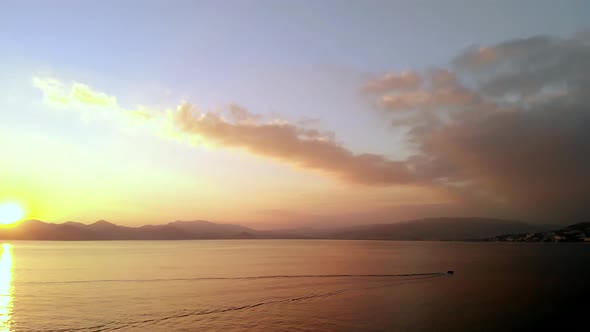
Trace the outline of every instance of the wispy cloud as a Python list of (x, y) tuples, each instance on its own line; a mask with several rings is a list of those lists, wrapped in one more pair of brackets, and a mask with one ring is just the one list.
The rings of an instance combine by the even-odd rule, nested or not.
[(238, 105), (232, 104), (222, 111), (202, 111), (197, 107), (188, 103), (183, 103), (175, 109), (163, 111), (149, 111), (144, 109), (128, 110), (121, 107), (115, 97), (94, 90), (84, 84), (74, 83), (68, 88), (60, 81), (53, 79), (44, 79), (35, 77), (33, 81), (35, 86), (42, 90), (46, 101), (50, 104), (66, 105), (81, 108), (90, 107), (92, 112), (106, 110), (117, 119), (132, 120), (138, 124), (155, 123), (159, 134), (169, 138), (181, 139), (185, 138), (190, 142), (200, 142), (220, 148), (245, 150), (253, 154), (274, 159), (301, 168), (319, 171), (347, 182), (378, 186), (410, 183), (415, 181), (404, 162), (390, 160), (380, 155), (364, 153), (355, 153), (338, 143), (334, 134), (279, 119), (271, 119), (265, 120), (263, 116), (253, 113)]
[[(481, 97), (463, 86), (459, 80), (454, 74), (447, 70), (438, 70), (422, 74), (411, 72), (412, 81), (411, 89), (408, 89), (409, 86), (404, 84), (385, 84), (391, 82), (393, 78), (401, 78), (403, 83), (408, 72), (403, 72), (399, 74), (392, 73), (371, 81), (365, 86), (364, 91), (378, 95), (378, 105), (383, 109), (387, 111), (408, 111), (417, 109), (423, 111), (429, 109), (440, 109), (444, 107), (450, 107), (454, 108), (466, 106), (472, 106), (477, 103), (481, 102)], [(371, 87), (379, 86), (380, 87), (387, 86), (387, 89), (367, 89), (366, 86)]]
[(92, 90), (89, 86), (79, 83), (73, 83), (68, 87), (60, 81), (52, 78), (33, 77), (33, 85), (42, 90), (45, 100), (50, 103), (54, 103), (64, 105), (79, 105), (105, 107), (118, 107), (118, 105), (116, 97)]
[(368, 81), (364, 87), (365, 91), (378, 93), (392, 91), (390, 90), (403, 91), (411, 91), (418, 90), (422, 84), (422, 77), (415, 71), (404, 71), (399, 73), (389, 73), (382, 77)]

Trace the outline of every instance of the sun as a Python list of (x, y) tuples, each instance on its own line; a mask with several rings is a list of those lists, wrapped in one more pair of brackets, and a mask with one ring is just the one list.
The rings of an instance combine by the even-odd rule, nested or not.
[(5, 203), (0, 205), (0, 224), (6, 225), (15, 223), (19, 221), (24, 218), (25, 214), (24, 209), (17, 203)]

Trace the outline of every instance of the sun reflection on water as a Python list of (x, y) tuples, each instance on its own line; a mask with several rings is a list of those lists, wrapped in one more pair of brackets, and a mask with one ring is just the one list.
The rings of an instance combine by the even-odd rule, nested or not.
[(2, 254), (0, 258), (0, 332), (9, 332), (10, 330), (13, 299), (13, 266), (12, 245), (5, 242), (2, 246)]

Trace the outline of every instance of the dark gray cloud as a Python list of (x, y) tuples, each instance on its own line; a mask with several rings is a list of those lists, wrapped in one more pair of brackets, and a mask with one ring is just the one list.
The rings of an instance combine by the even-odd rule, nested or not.
[[(423, 89), (423, 97), (411, 107), (403, 106), (411, 110), (411, 116), (396, 124), (409, 127), (409, 141), (415, 145), (417, 153), (406, 161), (418, 177), (445, 188), (460, 201), (483, 209), (517, 217), (566, 223), (590, 218), (590, 59), (590, 44), (586, 35), (567, 39), (539, 37), (504, 42), (493, 46), (468, 50), (453, 61), (453, 71), (437, 78), (433, 73), (426, 73), (421, 81), (431, 83)], [(397, 91), (395, 96), (404, 100), (415, 100), (415, 92)], [(440, 98), (441, 91), (458, 92), (461, 98)], [(384, 109), (394, 111), (392, 117), (399, 116), (400, 107), (384, 103)], [(382, 100), (391, 94), (378, 96)]]
[(586, 35), (580, 35), (575, 38), (567, 39), (554, 38), (542, 36), (505, 42), (489, 48), (468, 51), (455, 59), (454, 64), (457, 70), (480, 75), (480, 91), (488, 96), (501, 97), (511, 96), (516, 97), (529, 97), (545, 92), (567, 90), (570, 94), (581, 92), (590, 85), (590, 79), (587, 73), (590, 66), (590, 38)]
[(391, 114), (394, 126), (408, 128), (407, 137), (415, 152), (409, 159), (395, 161), (376, 154), (356, 154), (335, 142), (333, 133), (326, 133), (302, 125), (278, 121), (263, 122), (261, 118), (236, 105), (231, 106), (229, 120), (215, 113), (202, 113), (187, 104), (172, 115), (174, 127), (179, 133), (201, 136), (216, 145), (247, 150), (255, 154), (276, 159), (304, 168), (317, 170), (349, 182), (378, 186), (409, 184), (444, 192), (453, 203), (458, 215), (468, 211), (475, 214), (567, 223), (590, 218), (590, 132), (587, 128), (590, 124), (590, 44), (585, 36), (566, 39), (539, 37), (510, 41), (487, 47), (468, 50), (454, 59), (449, 69), (415, 72), (392, 73), (367, 83), (362, 90), (375, 97), (382, 111)]

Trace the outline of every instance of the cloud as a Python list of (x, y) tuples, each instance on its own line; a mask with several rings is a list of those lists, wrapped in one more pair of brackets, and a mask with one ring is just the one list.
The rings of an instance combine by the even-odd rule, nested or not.
[(224, 119), (219, 113), (207, 112), (203, 113), (193, 106), (185, 103), (176, 110), (168, 112), (170, 119), (176, 132), (184, 134), (190, 137), (199, 137), (217, 146), (245, 150), (257, 155), (263, 156), (282, 161), (301, 168), (317, 170), (349, 182), (371, 185), (389, 185), (410, 183), (415, 181), (411, 173), (403, 162), (389, 160), (379, 155), (371, 154), (356, 154), (334, 141), (332, 134), (324, 134), (315, 129), (307, 129), (284, 121), (258, 122), (242, 122), (243, 118), (253, 119), (257, 117), (240, 107), (240, 118), (232, 121)]
[(33, 80), (33, 85), (38, 88), (42, 90), (44, 96), (44, 100), (49, 103), (53, 103), (57, 104), (66, 105), (70, 102), (70, 100), (67, 94), (64, 90), (63, 84), (59, 81), (54, 79), (34, 77)]
[(394, 127), (408, 127), (408, 139), (416, 149), (416, 154), (406, 161), (417, 177), (443, 187), (461, 201), (508, 215), (554, 222), (569, 222), (590, 218), (590, 132), (586, 129), (590, 121), (590, 80), (587, 74), (590, 70), (590, 45), (587, 35), (567, 39), (538, 37), (508, 41), (496, 45), (468, 50), (453, 60), (451, 70), (426, 73), (422, 75), (423, 87), (418, 91), (402, 91), (377, 95), (384, 111), (390, 111), (392, 117), (400, 117), (399, 111), (412, 110), (403, 121), (394, 121)]
[(452, 60), (447, 68), (422, 72), (412, 71), (386, 74), (365, 84), (362, 89), (375, 100), (381, 112), (390, 116), (394, 130), (406, 133), (408, 148), (414, 152), (407, 160), (393, 160), (377, 154), (357, 153), (337, 142), (335, 134), (312, 127), (308, 121), (294, 122), (261, 116), (233, 103), (221, 111), (203, 111), (193, 104), (185, 103), (172, 110), (125, 109), (118, 105), (117, 99), (78, 83), (67, 87), (57, 80), (36, 78), (33, 83), (43, 91), (45, 100), (51, 104), (113, 110), (116, 116), (143, 124), (152, 123), (163, 136), (199, 141), (221, 148), (241, 150), (301, 168), (317, 171), (346, 182), (375, 186), (408, 185), (443, 193), (456, 208), (476, 214), (569, 223), (590, 218), (590, 130), (590, 75), (590, 39), (587, 34), (570, 38), (537, 37), (507, 41), (494, 45), (469, 49)]
[[(377, 103), (380, 108), (386, 111), (392, 111), (396, 112), (418, 110), (439, 109), (443, 107), (452, 107), (471, 106), (482, 101), (479, 96), (463, 86), (456, 76), (447, 70), (436, 70), (423, 74), (412, 72), (413, 80), (420, 83), (411, 89), (381, 89), (382, 94), (378, 97)], [(401, 74), (392, 73), (386, 74), (383, 78), (370, 82), (371, 86), (382, 86), (377, 82), (390, 82), (392, 78), (406, 77), (409, 74), (399, 73)], [(371, 92), (376, 92), (380, 89), (373, 88)], [(368, 90), (365, 86), (364, 91)]]
[(334, 133), (291, 123), (281, 119), (272, 119), (265, 121), (263, 116), (255, 114), (236, 104), (230, 104), (226, 110), (215, 112), (201, 112), (198, 107), (185, 102), (174, 110), (154, 111), (141, 108), (130, 110), (125, 109), (118, 105), (116, 98), (94, 90), (84, 84), (74, 83), (67, 89), (63, 83), (54, 79), (33, 78), (34, 85), (42, 90), (46, 101), (51, 104), (67, 105), (76, 108), (90, 107), (90, 112), (107, 109), (117, 120), (123, 120), (128, 124), (137, 124), (154, 123), (159, 136), (176, 139), (186, 138), (189, 142), (204, 143), (218, 147), (245, 150), (253, 154), (278, 160), (297, 167), (319, 171), (347, 182), (382, 186), (412, 183), (416, 181), (404, 162), (389, 160), (380, 155), (364, 153), (354, 153), (336, 142)]
[(547, 50), (547, 45), (556, 42), (567, 41), (564, 39), (558, 39), (547, 36), (536, 36), (528, 38), (511, 40), (502, 42), (496, 45), (484, 47), (474, 47), (456, 57), (451, 63), (458, 68), (469, 70), (487, 69), (500, 63), (507, 60), (512, 61), (525, 58), (532, 56), (537, 57)]
[(75, 82), (68, 84), (54, 78), (33, 77), (32, 84), (43, 92), (44, 101), (49, 105), (74, 110), (81, 112), (84, 119), (87, 120), (97, 116), (114, 118), (122, 123), (120, 124), (126, 128), (131, 128), (139, 124), (145, 124), (149, 122), (161, 122), (157, 125), (162, 125), (162, 113), (155, 110), (150, 110), (143, 107), (138, 107), (134, 109), (127, 109), (122, 107), (118, 102), (116, 97), (93, 89), (85, 84)]
[(87, 85), (79, 83), (73, 83), (68, 90), (63, 83), (55, 79), (47, 78), (33, 77), (33, 85), (42, 90), (45, 100), (50, 103), (55, 103), (63, 105), (69, 105), (73, 104), (89, 106), (108, 107), (118, 107), (117, 99), (115, 97), (99, 92), (93, 90)]
[(470, 191), (476, 190), (485, 191), (507, 203), (513, 210), (521, 212), (528, 217), (541, 218), (577, 218), (590, 215), (590, 208), (587, 203), (590, 192), (590, 135), (581, 123), (590, 123), (590, 115), (588, 106), (559, 104), (558, 108), (544, 107), (525, 112), (521, 111), (500, 113), (475, 121), (461, 121), (447, 125), (424, 136), (421, 141), (421, 151), (430, 157), (433, 165), (441, 166), (446, 164), (447, 170), (438, 175), (457, 182), (466, 181), (472, 184)]
[(414, 71), (406, 71), (398, 73), (392, 73), (388, 74), (383, 77), (369, 81), (364, 87), (364, 90), (368, 92), (378, 93), (392, 91), (410, 91), (419, 89), (422, 84), (422, 80), (419, 74)]
[[(571, 93), (584, 93), (590, 83), (590, 79), (585, 70), (590, 67), (590, 38), (586, 35), (580, 35), (574, 38), (566, 39), (541, 36), (504, 42), (487, 48), (496, 55), (492, 60), (484, 61), (481, 57), (480, 52), (470, 50), (459, 56), (453, 62), (457, 70), (465, 72), (475, 77), (480, 87), (481, 93), (491, 97), (501, 98), (503, 97), (524, 98), (557, 91), (567, 91)], [(487, 75), (493, 71), (494, 75)]]
[(229, 107), (229, 112), (232, 119), (237, 122), (244, 123), (255, 123), (263, 118), (262, 117), (262, 116), (248, 112), (246, 109), (238, 105), (234, 104), (230, 104)]

